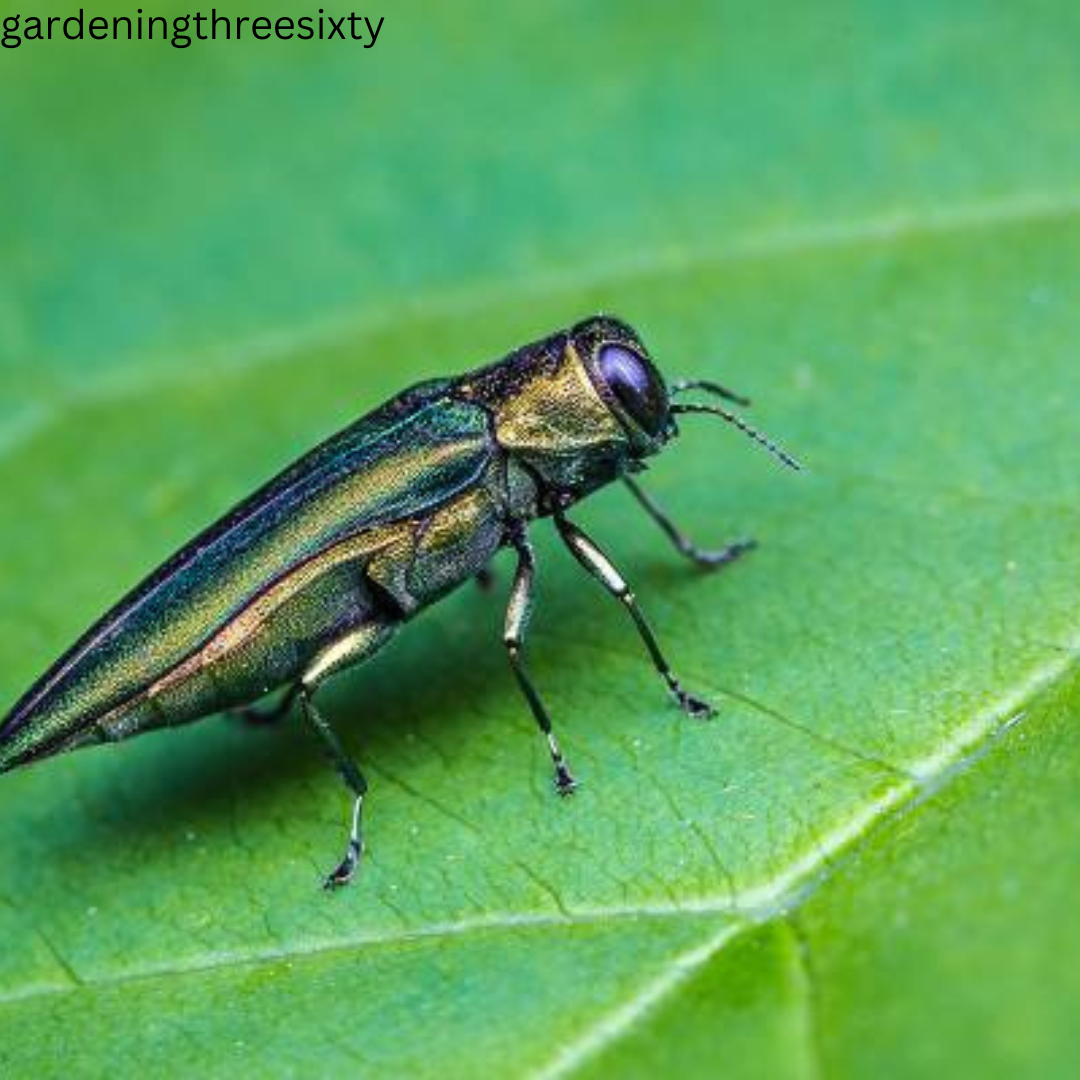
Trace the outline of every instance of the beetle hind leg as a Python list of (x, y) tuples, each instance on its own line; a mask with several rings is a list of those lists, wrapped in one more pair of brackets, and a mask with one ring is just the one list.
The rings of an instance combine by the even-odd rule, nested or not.
[(367, 623), (326, 648), (316, 658), (302, 678), (297, 691), (305, 720), (322, 745), (352, 795), (351, 822), (346, 852), (339, 864), (324, 880), (324, 888), (331, 890), (348, 884), (354, 877), (364, 852), (362, 825), (363, 802), (369, 786), (358, 765), (345, 748), (337, 734), (314, 703), (314, 694), (323, 681), (331, 675), (372, 655), (390, 636), (393, 626), (387, 623)]
[(300, 694), (304, 715), (309, 725), (322, 742), (328, 754), (353, 796), (351, 825), (346, 852), (340, 863), (324, 880), (324, 888), (331, 890), (348, 884), (355, 874), (364, 850), (362, 830), (362, 813), (364, 797), (367, 791), (367, 783), (359, 767), (345, 749), (337, 735), (313, 702), (313, 689), (305, 685)]

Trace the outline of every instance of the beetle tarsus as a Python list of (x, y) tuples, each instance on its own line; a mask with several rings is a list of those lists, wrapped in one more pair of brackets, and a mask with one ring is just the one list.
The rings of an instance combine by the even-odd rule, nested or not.
[(716, 716), (716, 709), (710, 703), (683, 689), (676, 679), (670, 678), (669, 683), (672, 694), (682, 711), (692, 718), (698, 720), (707, 720)]
[(746, 538), (732, 543), (721, 549), (713, 550), (699, 548), (688, 542), (685, 548), (679, 547), (683, 554), (701, 568), (710, 571), (719, 569), (734, 562), (755, 549), (758, 545), (754, 538)]
[(360, 833), (360, 818), (363, 799), (357, 797), (353, 810), (353, 833), (349, 838), (349, 846), (346, 850), (345, 857), (323, 882), (323, 888), (331, 892), (344, 887), (355, 877), (364, 853), (364, 841)]
[(573, 794), (576, 790), (578, 786), (578, 782), (571, 773), (565, 761), (556, 764), (555, 786), (557, 794), (561, 797), (567, 797)]
[(576, 790), (578, 783), (572, 774), (564, 756), (553, 733), (549, 730), (546, 734), (549, 751), (555, 771), (555, 777), (554, 782), (557, 793), (561, 796), (569, 796)]

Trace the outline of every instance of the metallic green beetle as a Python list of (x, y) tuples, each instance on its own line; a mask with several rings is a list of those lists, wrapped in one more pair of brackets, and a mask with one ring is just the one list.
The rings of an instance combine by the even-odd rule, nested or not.
[[(518, 559), (506, 616), (504, 639), (512, 668), (549, 748), (559, 794), (569, 794), (576, 784), (558, 745), (547, 712), (526, 671), (522, 651), (533, 599), (534, 557), (526, 526), (549, 515), (575, 558), (626, 606), (656, 668), (682, 710), (698, 718), (712, 714), (709, 705), (685, 691), (673, 674), (626, 583), (604, 553), (565, 515), (569, 507), (601, 486), (621, 478), (682, 553), (707, 568), (728, 564), (753, 546), (748, 540), (717, 551), (698, 550), (679, 532), (630, 476), (677, 435), (676, 415), (709, 412), (734, 424), (792, 467), (799, 467), (788, 455), (729, 411), (715, 404), (675, 402), (692, 389), (746, 403), (715, 383), (699, 380), (666, 384), (635, 331), (616, 319), (599, 316), (521, 348), (504, 359), (460, 377), (428, 381), (406, 390), (307, 454), (184, 547), (95, 624), (18, 702), (0, 726), (0, 773), (51, 755), (235, 709), (268, 719), (288, 711), (296, 699), (352, 792), (351, 830), (345, 857), (325, 881), (330, 888), (350, 881), (362, 854), (361, 814), (367, 783), (312, 699), (326, 677), (373, 655), (411, 617), (468, 579), (481, 576), (500, 547), (512, 546)], [(287, 690), (271, 713), (257, 714), (248, 707), (279, 687)]]

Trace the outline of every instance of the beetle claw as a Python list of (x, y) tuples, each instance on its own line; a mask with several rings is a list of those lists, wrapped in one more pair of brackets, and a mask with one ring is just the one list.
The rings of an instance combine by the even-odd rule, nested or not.
[(691, 718), (702, 721), (710, 719), (716, 716), (716, 709), (706, 701), (681, 689), (676, 692), (676, 699), (681, 709)]
[(349, 884), (355, 875), (363, 852), (362, 843), (356, 840), (350, 840), (349, 846), (345, 856), (336, 869), (325, 878), (323, 886), (327, 891), (333, 891)]
[(559, 764), (556, 769), (555, 785), (558, 796), (565, 797), (572, 795), (578, 786), (578, 782), (573, 776), (565, 764)]

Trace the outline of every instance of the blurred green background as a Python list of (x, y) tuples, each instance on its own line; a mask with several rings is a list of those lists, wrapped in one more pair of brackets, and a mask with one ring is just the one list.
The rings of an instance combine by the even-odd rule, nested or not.
[[(371, 665), (337, 680), (326, 704), (371, 774), (370, 856), (358, 886), (328, 899), (316, 887), (339, 845), (346, 800), (297, 725), (252, 732), (222, 720), (44, 764), (0, 779), (0, 1057), (4, 1076), (363, 1074), (742, 1077), (1073, 1076), (1077, 1062), (1080, 718), (1078, 653), (1080, 305), (1080, 9), (1068, 3), (412, 5), (386, 14), (378, 43), (31, 43), (0, 53), (0, 704), (4, 708), (96, 614), (192, 533), (307, 446), (414, 379), (462, 370), (599, 308), (634, 321), (669, 374), (715, 376), (754, 396), (758, 421), (808, 462), (808, 476), (791, 478), (728, 430), (697, 428), (657, 465), (651, 488), (703, 543), (754, 532), (763, 549), (717, 578), (684, 568), (620, 491), (599, 495), (580, 515), (630, 576), (687, 680), (721, 706), (717, 722), (696, 727), (668, 708), (617, 609), (587, 586), (541, 527), (541, 606), (532, 639), (533, 666), (584, 786), (570, 804), (551, 795), (545, 752), (507, 673), (499, 639), (502, 599), (467, 590), (428, 614)], [(221, 14), (310, 14), (300, 6), (220, 7)]]

